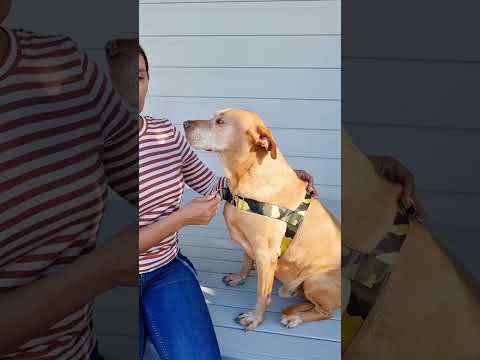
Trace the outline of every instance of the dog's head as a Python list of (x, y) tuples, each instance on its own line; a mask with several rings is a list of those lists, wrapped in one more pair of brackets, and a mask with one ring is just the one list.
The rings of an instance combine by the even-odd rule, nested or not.
[(277, 146), (271, 132), (265, 125), (260, 117), (255, 113), (251, 111), (242, 109), (225, 109), (215, 113), (212, 119), (208, 120), (196, 120), (186, 121), (184, 124), (185, 131), (188, 142), (195, 148), (220, 153), (225, 153), (232, 152), (238, 155), (243, 155), (252, 152), (260, 153), (264, 154), (269, 153), (273, 159), (277, 159)]

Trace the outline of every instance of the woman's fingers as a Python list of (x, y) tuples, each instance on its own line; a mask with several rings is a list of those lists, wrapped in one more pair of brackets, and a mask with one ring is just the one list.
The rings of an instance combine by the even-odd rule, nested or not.
[(295, 170), (294, 170), (299, 178), (304, 181), (308, 182), (308, 183), (311, 187), (313, 191), (313, 195), (314, 197), (318, 197), (318, 192), (315, 186), (313, 176), (309, 173), (303, 170), (299, 170), (297, 169)]
[(213, 215), (214, 216), (218, 210), (221, 205), (221, 200), (219, 198), (215, 198), (212, 200), (211, 207), (211, 208)]
[(215, 216), (218, 210), (221, 205), (221, 199), (219, 195), (215, 193), (201, 198), (205, 205), (204, 211), (203, 216), (204, 214), (204, 219), (203, 224), (208, 225), (211, 221)]
[(415, 182), (413, 177), (409, 176), (408, 176), (404, 178), (403, 187), (403, 194), (408, 197), (413, 197), (415, 192)]
[(213, 194), (208, 195), (205, 197), (203, 198), (208, 201), (215, 199), (218, 195), (217, 193), (211, 193)]
[(415, 192), (416, 190), (415, 178), (412, 172), (398, 160), (392, 157), (386, 156), (371, 156), (370, 158), (375, 168), (379, 175), (394, 183), (402, 184), (402, 197), (410, 198), (414, 201), (417, 214), (420, 221), (424, 221), (426, 217), (426, 212), (424, 207), (417, 197)]
[(424, 222), (426, 219), (427, 214), (426, 213), (425, 209), (422, 203), (415, 194), (412, 197), (412, 199), (415, 205), (415, 208), (418, 219), (420, 222)]
[(388, 156), (371, 156), (369, 157), (377, 172), (381, 176), (392, 182), (397, 183), (402, 185), (403, 189), (403, 195), (405, 196), (412, 197), (415, 192), (415, 179), (413, 175), (407, 167), (403, 165), (400, 161), (392, 157)]

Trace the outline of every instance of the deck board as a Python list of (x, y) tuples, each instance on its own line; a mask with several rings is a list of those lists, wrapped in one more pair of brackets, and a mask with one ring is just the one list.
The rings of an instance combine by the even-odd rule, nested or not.
[(280, 313), (282, 309), (291, 304), (304, 302), (302, 299), (286, 299), (278, 296), (278, 288), (282, 285), (275, 280), (272, 296), (272, 302), (265, 314), (264, 322), (254, 331), (245, 331), (243, 327), (235, 322), (236, 316), (240, 313), (254, 309), (256, 300), (256, 272), (252, 271), (244, 285), (237, 287), (226, 287), (222, 281), (223, 275), (233, 272), (238, 272), (241, 266), (243, 251), (239, 246), (230, 241), (225, 228), (209, 227), (198, 227), (182, 231), (180, 238), (180, 245), (182, 253), (191, 259), (197, 270), (200, 283), (210, 311), (224, 360), (317, 360), (324, 359), (333, 360), (340, 359), (341, 348), (340, 344), (341, 324), (338, 310), (332, 318), (324, 321), (303, 324), (293, 329), (286, 328), (280, 324)]
[(340, 359), (340, 343), (338, 342), (313, 340), (285, 335), (269, 334), (256, 331), (252, 332), (246, 332), (242, 330), (216, 327), (216, 334), (219, 341), (222, 356), (239, 360), (252, 360), (256, 359), (269, 360), (335, 360)]

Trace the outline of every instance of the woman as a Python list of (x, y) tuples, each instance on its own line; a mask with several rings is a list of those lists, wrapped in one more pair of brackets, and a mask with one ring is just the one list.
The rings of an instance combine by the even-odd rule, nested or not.
[[(186, 141), (183, 135), (167, 120), (140, 116), (139, 125), (139, 178), (139, 221), (140, 227), (139, 248), (140, 286), (141, 290), (140, 307), (140, 359), (143, 358), (145, 338), (149, 338), (161, 359), (190, 360), (211, 360), (220, 359), (220, 354), (211, 319), (193, 265), (179, 250), (177, 231), (188, 225), (206, 225), (211, 221), (219, 207), (221, 200), (217, 194), (218, 190), (228, 185), (225, 178), (217, 177), (201, 162)], [(127, 85), (122, 79), (122, 74), (129, 72), (132, 66), (136, 66), (136, 59), (138, 55), (138, 108), (142, 113), (149, 82), (149, 65), (145, 53), (135, 40), (117, 40), (109, 43), (107, 47), (113, 79), (116, 87), (133, 105), (136, 101), (131, 89), (136, 87)], [(203, 196), (196, 199), (180, 208), (184, 185), (188, 185)], [(298, 171), (299, 176), (311, 181), (311, 177), (302, 171)]]
[[(225, 179), (217, 177), (202, 163), (190, 148), (183, 137), (170, 122), (141, 116), (140, 121), (139, 146), (139, 220), (140, 326), (140, 360), (146, 337), (149, 338), (162, 359), (207, 359), (211, 360), (220, 359), (220, 353), (207, 307), (200, 288), (194, 267), (186, 257), (179, 253), (177, 242), (177, 231), (188, 225), (202, 225), (210, 222), (220, 205), (220, 199), (215, 193), (226, 185)], [(140, 48), (139, 65), (139, 110), (142, 111), (149, 80), (148, 62), (144, 52)], [(194, 200), (180, 209), (181, 198), (185, 184), (204, 196)]]

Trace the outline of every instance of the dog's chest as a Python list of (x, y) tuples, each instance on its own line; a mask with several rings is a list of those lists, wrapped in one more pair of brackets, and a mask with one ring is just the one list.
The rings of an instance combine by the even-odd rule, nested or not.
[(230, 233), (232, 240), (240, 244), (249, 255), (253, 252), (249, 249), (254, 249), (266, 244), (272, 245), (278, 242), (274, 246), (279, 248), (281, 240), (286, 229), (286, 224), (281, 221), (264, 216), (241, 210), (236, 208), (232, 205), (227, 203), (224, 209), (224, 215), (225, 221)]
[(244, 230), (248, 224), (240, 210), (236, 208), (230, 204), (226, 203), (224, 209), (224, 219), (230, 234), (231, 240), (241, 245), (244, 250), (251, 256), (252, 254), (251, 247), (245, 234)]

